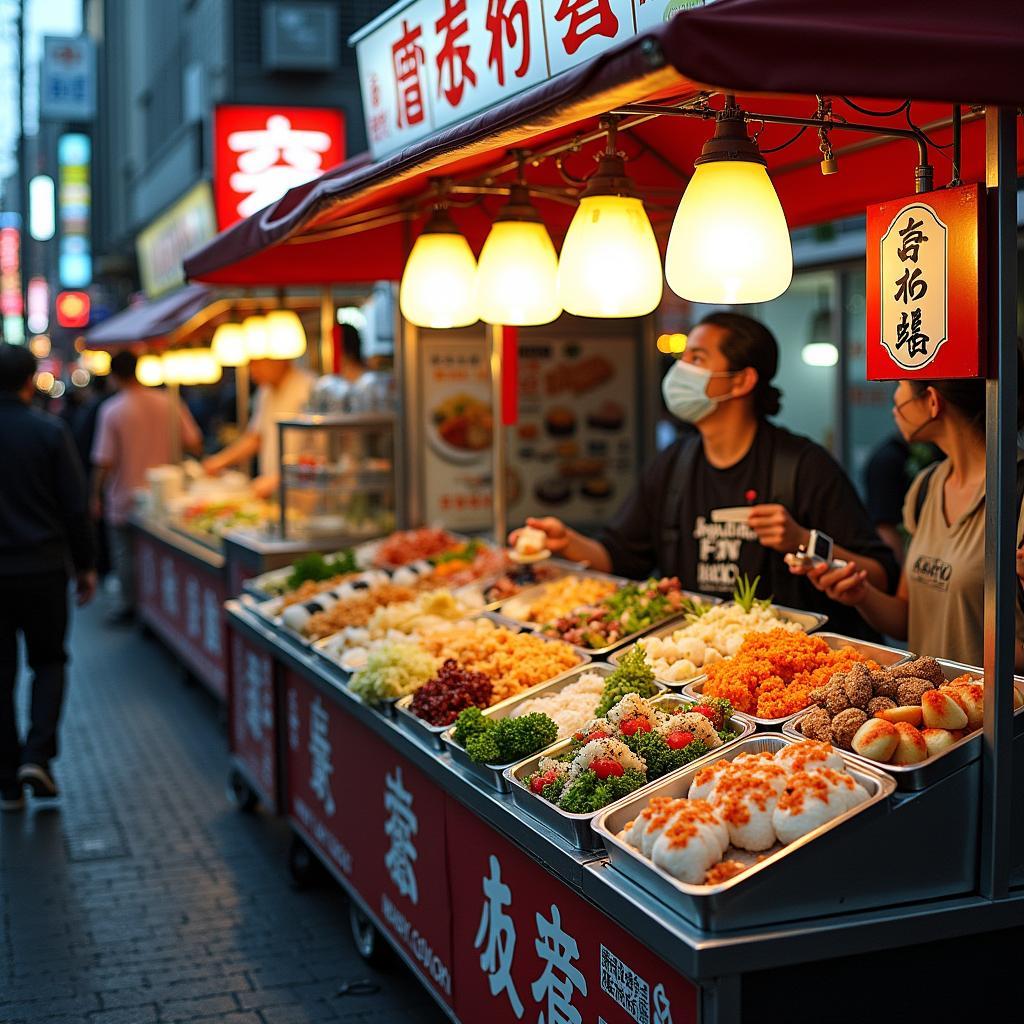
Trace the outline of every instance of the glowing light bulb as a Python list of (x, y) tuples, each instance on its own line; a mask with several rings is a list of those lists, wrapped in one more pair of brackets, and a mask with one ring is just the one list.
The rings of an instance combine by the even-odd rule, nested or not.
[(161, 358), (155, 355), (149, 354), (139, 357), (136, 366), (136, 378), (140, 384), (149, 387), (156, 387), (164, 383), (164, 370)]
[(518, 326), (541, 325), (555, 320), (563, 311), (558, 296), (558, 256), (545, 226), (530, 201), (525, 186), (513, 185), (509, 202), (493, 225), (481, 252), (477, 276), (477, 305), (481, 319), (488, 323)]
[(249, 356), (246, 343), (246, 330), (242, 324), (234, 323), (225, 323), (218, 326), (214, 334), (212, 342), (212, 350), (217, 359), (222, 366), (242, 366), (248, 364)]
[(400, 309), (406, 320), (420, 327), (442, 329), (468, 326), (479, 319), (475, 300), (477, 265), (469, 244), (445, 210), (436, 209), (413, 246), (402, 276), (399, 297)]
[(250, 360), (269, 358), (269, 334), (264, 316), (254, 315), (246, 318), (242, 324), (245, 334), (246, 351)]
[(269, 354), (272, 359), (286, 360), (300, 357), (306, 350), (306, 335), (300, 319), (293, 310), (279, 309), (267, 313), (266, 320), (269, 343)]
[(770, 301), (786, 291), (792, 279), (792, 250), (788, 227), (782, 207), (756, 144), (749, 139), (741, 115), (720, 117), (714, 138), (706, 144), (676, 213), (667, 248), (665, 266), (666, 280), (675, 293), (690, 301), (711, 304), (743, 304)]

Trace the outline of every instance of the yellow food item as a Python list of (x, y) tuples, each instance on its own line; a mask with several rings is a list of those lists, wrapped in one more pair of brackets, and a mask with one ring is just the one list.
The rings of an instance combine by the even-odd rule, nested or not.
[(613, 581), (589, 577), (567, 576), (547, 585), (543, 594), (534, 601), (529, 607), (526, 621), (541, 623), (552, 623), (580, 607), (597, 603), (612, 594), (618, 587)]

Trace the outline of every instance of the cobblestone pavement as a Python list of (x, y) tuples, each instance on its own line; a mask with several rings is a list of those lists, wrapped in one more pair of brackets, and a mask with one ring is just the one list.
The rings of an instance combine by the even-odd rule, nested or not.
[[(428, 1024), (447, 1020), (414, 978), (398, 963), (384, 973), (372, 971), (356, 954), (350, 937), (345, 899), (333, 882), (304, 892), (292, 889), (286, 867), (288, 827), (264, 814), (244, 815), (225, 800), (226, 740), (214, 704), (202, 691), (185, 687), (181, 670), (159, 644), (132, 630), (105, 627), (99, 607), (79, 615), (74, 628), (69, 695), (63, 730), (63, 753), (55, 767), (64, 793), (57, 809), (32, 808), (0, 819), (0, 1024), (150, 1024), (156, 1022), (201, 1022), (208, 1024), (293, 1024), (328, 1021)], [(376, 994), (339, 996), (340, 984), (367, 978), (380, 988)]]

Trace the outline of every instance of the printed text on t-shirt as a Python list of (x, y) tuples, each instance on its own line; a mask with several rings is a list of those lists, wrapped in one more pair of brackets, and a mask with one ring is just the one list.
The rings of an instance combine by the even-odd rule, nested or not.
[(739, 563), (743, 542), (757, 542), (757, 533), (747, 523), (710, 523), (705, 516), (697, 516), (693, 535), (698, 544), (697, 589), (705, 591), (731, 592), (740, 576)]

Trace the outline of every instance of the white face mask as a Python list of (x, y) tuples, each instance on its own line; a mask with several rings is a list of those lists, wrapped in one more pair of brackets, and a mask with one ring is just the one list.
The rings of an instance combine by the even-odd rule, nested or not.
[(707, 395), (707, 386), (713, 377), (733, 376), (736, 371), (715, 373), (679, 359), (663, 377), (662, 388), (663, 397), (670, 413), (682, 421), (695, 424), (711, 413), (718, 403), (732, 397), (728, 395), (716, 399)]

